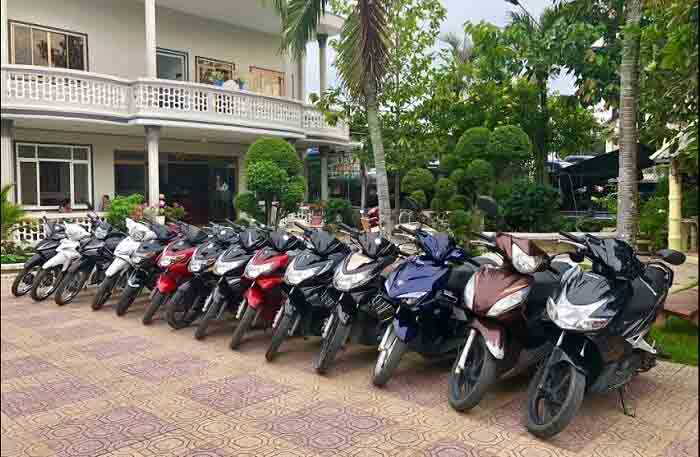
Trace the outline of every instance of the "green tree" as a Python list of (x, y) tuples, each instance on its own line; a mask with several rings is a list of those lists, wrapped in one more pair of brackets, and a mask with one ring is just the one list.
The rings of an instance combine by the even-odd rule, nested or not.
[(416, 191), (422, 191), (427, 195), (432, 193), (434, 187), (435, 181), (433, 174), (427, 168), (415, 168), (408, 171), (404, 177), (401, 184), (403, 191), (410, 194)]
[(532, 157), (532, 144), (529, 137), (520, 127), (510, 125), (495, 128), (491, 136), (487, 148), (485, 157), (496, 171), (499, 179), (510, 176), (523, 170), (527, 169), (527, 165)]
[(593, 152), (594, 147), (601, 139), (603, 128), (594, 115), (592, 109), (584, 106), (576, 96), (556, 96), (550, 97), (549, 108), (551, 116), (551, 149), (563, 158), (573, 154), (579, 154), (585, 152)]
[(491, 132), (488, 128), (482, 127), (473, 127), (464, 132), (452, 153), (447, 155), (444, 160), (443, 167), (448, 170), (462, 169), (466, 169), (473, 160), (486, 158), (487, 153), (487, 149), (491, 140)]

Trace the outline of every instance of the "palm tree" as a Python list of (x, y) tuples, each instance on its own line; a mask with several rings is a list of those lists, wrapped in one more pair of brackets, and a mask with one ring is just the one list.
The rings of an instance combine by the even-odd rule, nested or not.
[(455, 63), (459, 65), (465, 65), (471, 61), (473, 50), (473, 46), (468, 34), (461, 37), (457, 34), (452, 32), (448, 32), (439, 39), (444, 43), (449, 46), (449, 49)]
[[(362, 100), (366, 109), (369, 134), (374, 156), (380, 214), (380, 223), (384, 232), (390, 235), (392, 228), (392, 219), (385, 154), (379, 113), (378, 94), (387, 71), (390, 44), (387, 21), (389, 0), (356, 0), (351, 13), (347, 17), (341, 33), (337, 63), (337, 67), (342, 81), (352, 96)], [(283, 47), (289, 49), (298, 58), (306, 52), (306, 45), (315, 34), (321, 17), (326, 11), (329, 0), (274, 0), (274, 5), (282, 17), (283, 25)]]

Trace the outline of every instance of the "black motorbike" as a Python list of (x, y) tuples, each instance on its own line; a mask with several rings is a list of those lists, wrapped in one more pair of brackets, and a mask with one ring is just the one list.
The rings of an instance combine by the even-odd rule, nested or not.
[(277, 314), (273, 322), (273, 336), (266, 355), (267, 361), (272, 361), (276, 356), (282, 344), (288, 337), (296, 335), (304, 337), (321, 335), (324, 323), (329, 317), (332, 311), (329, 301), (324, 299), (325, 293), (331, 283), (336, 268), (351, 252), (350, 248), (328, 232), (318, 229), (309, 229), (298, 223), (296, 224), (303, 232), (308, 248), (294, 258), (286, 270), (282, 287), (287, 296), (287, 300)]
[[(560, 294), (547, 302), (547, 313), (555, 327), (556, 343), (552, 352), (530, 384), (527, 411), (527, 429), (536, 436), (545, 439), (552, 438), (566, 428), (577, 414), (586, 393), (601, 393), (618, 391), (625, 414), (633, 415), (625, 403), (624, 388), (640, 373), (651, 370), (656, 364), (658, 352), (646, 339), (658, 315), (662, 312), (667, 295), (673, 283), (674, 273), (666, 264), (656, 261), (645, 263), (639, 260), (631, 246), (620, 240), (601, 239), (591, 235), (578, 236), (562, 232), (565, 242), (575, 247), (572, 259), (579, 262), (587, 258), (593, 263), (593, 270), (587, 273), (580, 268), (573, 268), (563, 275)], [(663, 262), (679, 266), (685, 262), (685, 255), (671, 250), (664, 250), (658, 253)]]
[(107, 221), (101, 221), (96, 225), (91, 238), (81, 243), (79, 249), (80, 257), (72, 263), (55, 292), (55, 301), (59, 306), (63, 306), (71, 302), (86, 285), (99, 285), (105, 277), (105, 272), (113, 260), (116, 247), (126, 236), (126, 234), (116, 230)]
[(160, 224), (153, 223), (148, 225), (150, 229), (154, 232), (156, 236), (153, 240), (142, 242), (131, 256), (133, 267), (115, 309), (117, 316), (123, 316), (128, 310), (140, 293), (146, 288), (152, 291), (155, 286), (158, 277), (162, 270), (158, 263), (159, 258), (167, 245), (179, 235), (179, 234), (168, 226)]
[(239, 229), (230, 226), (214, 225), (210, 229), (211, 236), (207, 242), (197, 247), (188, 266), (189, 272), (192, 273), (192, 277), (178, 286), (177, 290), (170, 300), (166, 312), (166, 320), (173, 329), (180, 329), (190, 326), (197, 318), (201, 316), (204, 308), (204, 302), (216, 285), (217, 278), (213, 272), (215, 263), (218, 257), (232, 245), (239, 242)]
[(387, 267), (393, 264), (402, 253), (397, 245), (377, 232), (361, 232), (346, 226), (342, 226), (360, 250), (346, 257), (338, 267), (334, 275), (332, 286), (328, 288), (323, 300), (333, 309), (322, 330), (321, 348), (313, 365), (318, 374), (326, 374), (340, 349), (346, 344), (357, 344), (366, 346), (377, 347), (383, 333), (393, 318), (395, 310), (394, 305), (382, 296), (385, 279), (382, 274)]
[(259, 228), (251, 227), (241, 232), (239, 236), (239, 242), (227, 249), (216, 261), (214, 265), (213, 273), (218, 279), (216, 285), (206, 299), (202, 311), (203, 315), (198, 324), (194, 335), (197, 340), (201, 340), (205, 338), (211, 323), (224, 320), (227, 314), (235, 315), (243, 298), (243, 293), (247, 287), (242, 285), (241, 280), (245, 269), (249, 261), (258, 250), (268, 245), (269, 241), (268, 232)]
[(46, 237), (37, 243), (34, 248), (35, 252), (31, 258), (25, 262), (22, 270), (18, 272), (13, 282), (11, 289), (12, 294), (16, 297), (20, 297), (26, 295), (32, 288), (34, 281), (42, 266), (45, 262), (56, 255), (60, 241), (65, 238), (65, 227), (61, 224), (49, 222), (47, 218), (43, 217), (42, 222)]

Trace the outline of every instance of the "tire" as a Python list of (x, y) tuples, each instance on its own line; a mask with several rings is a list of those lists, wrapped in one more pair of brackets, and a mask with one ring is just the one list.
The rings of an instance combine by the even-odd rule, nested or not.
[(478, 335), (474, 342), (462, 373), (455, 374), (459, 363), (459, 355), (455, 362), (449, 377), (448, 383), (449, 387), (448, 394), (450, 404), (456, 411), (463, 412), (469, 411), (478, 405), (490, 388), (498, 380), (498, 362), (488, 349), (485, 341), (482, 335)]
[(128, 284), (120, 296), (119, 300), (116, 307), (116, 315), (121, 316), (125, 315), (129, 308), (133, 303), (143, 289), (143, 286), (134, 287), (129, 285)]
[[(30, 295), (33, 300), (37, 302), (45, 300), (54, 293), (63, 276), (60, 266), (48, 269), (43, 269), (39, 272), (34, 281), (30, 293)], [(50, 286), (46, 289), (41, 288), (48, 280), (52, 281)]]
[(335, 314), (332, 318), (337, 321), (333, 326), (327, 337), (323, 339), (321, 348), (317, 359), (314, 364), (314, 368), (319, 375), (325, 375), (334, 361), (338, 353), (349, 337), (351, 329), (351, 325), (343, 325)]
[(166, 295), (157, 290), (154, 293), (142, 319), (142, 323), (147, 326), (152, 324), (155, 314), (165, 305), (166, 305), (171, 295)]
[(299, 311), (295, 311), (292, 315), (289, 315), (282, 310), (282, 316), (278, 325), (273, 334), (271, 342), (266, 354), (266, 360), (271, 363), (277, 355), (280, 347), (289, 336), (289, 333), (296, 320), (299, 315)]
[(92, 303), (92, 310), (97, 311), (101, 309), (111, 296), (116, 285), (119, 279), (119, 276), (107, 276), (100, 284), (98, 288), (95, 296)]
[(58, 306), (64, 306), (74, 300), (74, 299), (82, 290), (90, 276), (90, 271), (80, 269), (64, 276), (63, 279), (57, 288), (54, 297), (55, 301)]
[(390, 346), (384, 351), (380, 355), (373, 371), (372, 382), (377, 387), (382, 387), (386, 385), (391, 378), (394, 372), (398, 366), (404, 354), (407, 350), (407, 345), (397, 337), (392, 330), (394, 337)]
[[(207, 296), (195, 295), (189, 304), (184, 303), (187, 299), (187, 291), (183, 291), (179, 289), (169, 301), (166, 313), (166, 319), (169, 325), (175, 330), (179, 330), (191, 326), (200, 315), (203, 307), (203, 301)], [(184, 313), (180, 306), (184, 304)]]
[(241, 320), (235, 330), (229, 347), (233, 350), (238, 350), (245, 335), (250, 329), (255, 319), (259, 315), (259, 311), (256, 310), (246, 305), (246, 309), (244, 314)]
[(200, 341), (204, 339), (207, 335), (208, 328), (210, 323), (216, 319), (222, 306), (225, 306), (225, 303), (215, 303), (212, 297), (212, 301), (209, 305), (204, 315), (200, 321), (195, 331), (194, 336), (195, 339)]
[(41, 265), (37, 264), (29, 268), (25, 268), (21, 271), (17, 273), (12, 285), (11, 292), (15, 297), (21, 297), (30, 292), (37, 275), (41, 268)]
[(543, 421), (539, 419), (539, 386), (545, 371), (546, 364), (542, 366), (530, 383), (528, 395), (526, 426), (529, 432), (540, 439), (550, 439), (563, 431), (572, 421), (578, 412), (583, 401), (586, 389), (586, 377), (574, 367), (567, 363), (561, 363), (550, 368), (550, 377), (562, 373), (559, 378), (569, 377), (568, 386), (561, 385), (564, 392), (564, 397), (560, 411), (547, 420)]

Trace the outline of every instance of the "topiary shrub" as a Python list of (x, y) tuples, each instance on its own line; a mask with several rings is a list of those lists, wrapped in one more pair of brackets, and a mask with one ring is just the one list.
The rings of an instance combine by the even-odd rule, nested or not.
[(264, 161), (268, 161), (272, 162), (285, 171), (288, 176), (295, 176), (301, 174), (303, 166), (293, 146), (283, 139), (275, 138), (261, 138), (252, 144), (249, 148), (247, 152), (245, 163), (246, 169), (250, 164)]
[(419, 210), (424, 210), (427, 206), (428, 201), (425, 192), (422, 190), (416, 190), (410, 194), (410, 198), (415, 201), (418, 206)]
[(142, 212), (141, 206), (144, 201), (144, 197), (139, 194), (134, 194), (127, 196), (117, 196), (112, 201), (107, 216), (107, 222), (119, 230), (126, 231), (126, 217), (133, 217), (138, 219)]
[(491, 136), (491, 132), (486, 127), (475, 127), (465, 131), (459, 140), (453, 152), (446, 157), (446, 161), (443, 165), (446, 170), (453, 170), (459, 168), (466, 169), (469, 164), (476, 159), (485, 158), (487, 153), (487, 148), (490, 142)]
[(401, 181), (401, 190), (407, 194), (411, 194), (417, 191), (421, 191), (427, 195), (433, 191), (435, 181), (432, 173), (427, 168), (415, 168), (408, 171)]
[(523, 170), (532, 157), (532, 143), (526, 132), (519, 127), (510, 125), (499, 127), (494, 130), (487, 148), (486, 156), (499, 176), (509, 176), (515, 171)]
[(469, 194), (475, 196), (479, 194), (485, 194), (489, 192), (493, 185), (494, 179), (494, 170), (491, 164), (485, 160), (477, 159), (471, 162), (466, 170), (466, 175), (467, 179), (470, 184), (468, 188)]
[(339, 217), (344, 224), (353, 225), (353, 213), (351, 204), (348, 200), (336, 198), (328, 199), (325, 210), (325, 224), (333, 224), (337, 223)]
[(234, 199), (234, 205), (235, 209), (246, 214), (256, 220), (263, 221), (264, 215), (258, 203), (256, 196), (250, 192), (238, 193)]
[(548, 232), (557, 230), (558, 214), (561, 202), (560, 194), (556, 189), (550, 186), (524, 181), (520, 181), (513, 184), (510, 195), (501, 202), (506, 226), (508, 230), (519, 232)]
[(449, 203), (450, 199), (457, 193), (457, 187), (455, 183), (448, 178), (440, 178), (435, 185), (435, 195), (431, 202), (431, 208), (433, 211), (442, 212), (450, 210)]
[(449, 217), (449, 226), (453, 235), (460, 245), (466, 245), (469, 241), (470, 234), (472, 230), (472, 223), (473, 219), (471, 213), (463, 209), (459, 209), (452, 212)]
[(469, 209), (471, 206), (471, 201), (466, 195), (456, 194), (451, 197), (448, 202), (448, 208), (450, 211), (463, 210)]

